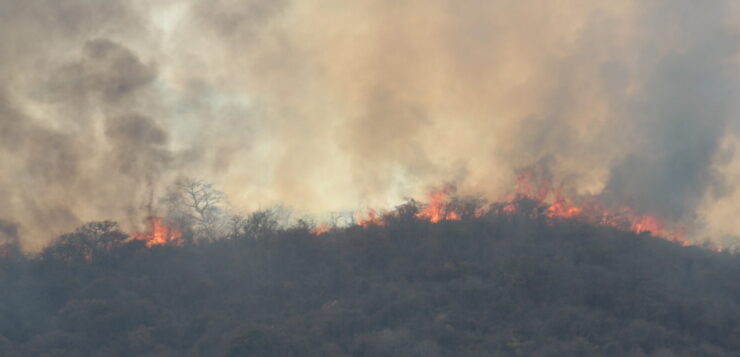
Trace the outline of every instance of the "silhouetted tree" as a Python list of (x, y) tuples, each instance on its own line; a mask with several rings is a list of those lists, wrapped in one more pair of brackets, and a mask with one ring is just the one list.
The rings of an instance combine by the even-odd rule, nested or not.
[(225, 206), (225, 197), (223, 192), (215, 189), (213, 185), (201, 180), (187, 179), (179, 179), (162, 200), (167, 208), (169, 218), (173, 220), (179, 228), (192, 230), (195, 236), (200, 239), (217, 237), (221, 235), (228, 222), (228, 215)]
[(129, 236), (121, 232), (117, 223), (109, 221), (103, 221), (101, 222), (93, 222), (86, 224), (79, 228), (74, 233), (63, 235), (51, 245), (44, 249), (42, 254), (45, 258), (49, 258), (70, 263), (88, 262), (95, 262), (100, 256), (104, 256), (113, 249), (123, 244)]

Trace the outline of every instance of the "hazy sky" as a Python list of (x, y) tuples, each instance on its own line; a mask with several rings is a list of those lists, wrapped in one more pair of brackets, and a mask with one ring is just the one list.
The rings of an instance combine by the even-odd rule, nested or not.
[(738, 56), (740, 9), (735, 1), (636, 1), (360, 0), (226, 0), (198, 1), (0, 0), (0, 224), (18, 223), (26, 248), (32, 249), (88, 220), (115, 219), (128, 229), (135, 228), (168, 185), (178, 177), (202, 178), (224, 190), (235, 208), (247, 211), (280, 203), (307, 213), (396, 205), (403, 197), (422, 197), (429, 188), (452, 182), (464, 193), (479, 193), (494, 201), (512, 191), (517, 169), (538, 166), (571, 196), (596, 195), (666, 219), (691, 224), (694, 238), (726, 243), (739, 241), (740, 161), (733, 153), (738, 140)]

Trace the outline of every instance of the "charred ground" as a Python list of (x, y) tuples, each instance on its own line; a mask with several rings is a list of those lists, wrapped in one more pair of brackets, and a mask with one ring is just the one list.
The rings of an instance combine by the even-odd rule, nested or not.
[(481, 217), (464, 215), (458, 220), (433, 223), (417, 218), (418, 208), (412, 204), (401, 207), (382, 224), (331, 229), (317, 237), (308, 223), (280, 229), (266, 214), (247, 221), (229, 236), (195, 243), (186, 239), (183, 246), (146, 246), (144, 242), (132, 239), (111, 222), (92, 223), (61, 237), (37, 255), (25, 255), (8, 246), (0, 263), (0, 356), (147, 356), (485, 356), (738, 356), (740, 344), (740, 257), (729, 253), (716, 253), (700, 247), (686, 247), (645, 234), (638, 234), (570, 219), (551, 220), (535, 206), (512, 213), (491, 210)]

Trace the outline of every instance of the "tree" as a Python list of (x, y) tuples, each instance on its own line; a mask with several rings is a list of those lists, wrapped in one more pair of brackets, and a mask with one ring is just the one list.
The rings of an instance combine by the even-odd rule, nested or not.
[(227, 211), (224, 207), (225, 201), (224, 193), (216, 189), (210, 184), (202, 180), (186, 179), (177, 180), (163, 201), (167, 208), (170, 219), (183, 229), (192, 231), (197, 238), (215, 238), (221, 234), (227, 223)]
[(278, 224), (272, 212), (268, 210), (261, 210), (253, 213), (248, 217), (245, 226), (245, 232), (247, 237), (254, 238), (259, 238), (274, 231), (278, 228)]
[(88, 223), (79, 228), (73, 233), (64, 235), (60, 237), (51, 245), (44, 250), (43, 256), (66, 262), (93, 262), (97, 260), (99, 256), (103, 255), (109, 252), (114, 248), (123, 244), (128, 237), (127, 235), (121, 232), (117, 223), (109, 221), (102, 221)]
[(260, 239), (276, 232), (281, 226), (281, 220), (285, 221), (288, 220), (289, 212), (281, 206), (276, 206), (269, 209), (263, 209), (253, 212), (246, 217), (237, 215), (232, 217), (230, 224), (232, 228), (232, 237), (237, 238), (256, 239)]

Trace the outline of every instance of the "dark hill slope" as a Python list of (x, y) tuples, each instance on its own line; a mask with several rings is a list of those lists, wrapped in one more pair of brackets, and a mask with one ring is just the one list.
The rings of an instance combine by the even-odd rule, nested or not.
[(0, 260), (0, 356), (10, 356), (556, 356), (740, 356), (740, 258), (695, 247), (682, 247), (660, 239), (572, 221), (551, 222), (535, 215), (491, 215), (481, 218), (432, 224), (401, 215), (381, 226), (341, 228), (317, 237), (304, 227), (275, 231), (250, 229), (231, 238), (182, 247), (144, 247), (140, 242), (124, 243), (114, 226), (84, 228), (60, 239), (37, 257), (13, 256)]

